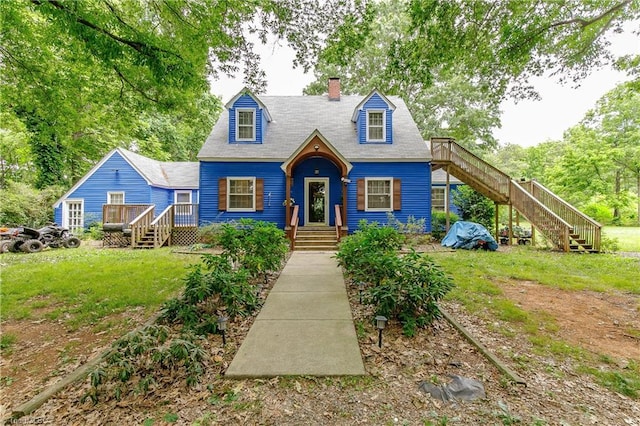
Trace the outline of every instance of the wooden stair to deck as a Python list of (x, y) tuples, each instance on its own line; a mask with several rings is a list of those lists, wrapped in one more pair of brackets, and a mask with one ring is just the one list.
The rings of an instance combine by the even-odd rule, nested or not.
[[(149, 229), (136, 243), (132, 248), (139, 249), (151, 249), (156, 248), (154, 241), (155, 237), (154, 233), (154, 229)], [(165, 245), (168, 243), (168, 239), (162, 244)]]
[(449, 138), (431, 138), (432, 169), (446, 168), (447, 172), (464, 182), (481, 194), (491, 199), (498, 204), (509, 204), (547, 237), (560, 250), (586, 253), (599, 252), (601, 240), (601, 225), (579, 211), (546, 188), (534, 180), (519, 183), (506, 174), (473, 154)]
[(336, 251), (338, 242), (336, 236), (336, 232), (333, 227), (323, 226), (304, 226), (298, 228), (295, 243), (295, 251)]

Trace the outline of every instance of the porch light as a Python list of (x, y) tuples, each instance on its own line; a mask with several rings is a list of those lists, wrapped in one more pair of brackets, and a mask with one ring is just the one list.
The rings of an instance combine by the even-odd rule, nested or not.
[(318, 168), (316, 168), (315, 170), (314, 168), (314, 173), (315, 175), (319, 175), (320, 172)]
[(314, 150), (317, 151), (318, 151), (320, 147), (318, 146), (320, 145), (316, 144), (314, 146)]
[(385, 316), (376, 316), (375, 318), (377, 327), (379, 332), (379, 340), (378, 345), (380, 349), (382, 345), (382, 332), (385, 327), (388, 320)]
[(223, 341), (223, 345), (226, 345), (226, 331), (228, 319), (228, 317), (223, 316), (219, 316), (218, 319), (218, 329), (221, 333)]

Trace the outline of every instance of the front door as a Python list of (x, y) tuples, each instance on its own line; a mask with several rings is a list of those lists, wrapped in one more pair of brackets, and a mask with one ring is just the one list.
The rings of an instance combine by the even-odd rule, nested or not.
[(328, 207), (329, 193), (329, 178), (305, 178), (305, 225), (329, 225), (329, 211)]

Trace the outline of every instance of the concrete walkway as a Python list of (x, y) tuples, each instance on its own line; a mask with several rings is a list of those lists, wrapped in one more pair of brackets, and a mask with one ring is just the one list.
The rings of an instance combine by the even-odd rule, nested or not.
[(356, 336), (347, 296), (345, 282), (340, 268), (330, 252), (297, 252), (292, 254), (240, 348), (226, 372), (226, 376), (232, 378), (248, 378), (293, 375), (327, 376), (350, 375), (364, 375), (365, 371)]

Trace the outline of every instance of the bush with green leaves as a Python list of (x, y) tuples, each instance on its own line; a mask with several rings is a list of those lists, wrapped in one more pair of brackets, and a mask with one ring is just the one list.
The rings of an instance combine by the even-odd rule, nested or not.
[[(441, 240), (446, 234), (446, 213), (433, 211), (432, 214), (432, 237), (437, 240)], [(460, 220), (458, 215), (454, 213), (450, 213), (449, 220), (451, 225)]]
[(495, 208), (494, 204), (491, 200), (480, 194), (468, 186), (462, 184), (453, 194), (453, 203), (461, 213), (462, 220), (478, 223), (490, 230), (493, 225)]
[(426, 229), (425, 227), (426, 223), (426, 219), (424, 218), (417, 219), (412, 215), (408, 215), (406, 223), (401, 222), (392, 212), (387, 212), (387, 226), (391, 227), (397, 230), (399, 233), (404, 234), (417, 235), (424, 234)]
[(223, 250), (223, 256), (227, 257), (237, 264), (242, 265), (253, 278), (262, 274), (266, 283), (268, 271), (274, 271), (280, 268), (289, 248), (289, 243), (284, 232), (271, 222), (256, 221), (252, 219), (242, 219), (237, 222), (222, 224), (218, 241)]
[(375, 223), (361, 222), (357, 231), (343, 240), (336, 255), (338, 262), (355, 281), (367, 284), (365, 294), (364, 302), (373, 305), (376, 314), (396, 319), (402, 324), (404, 333), (410, 336), (414, 335), (417, 329), (432, 323), (440, 314), (436, 303), (453, 288), (453, 284), (450, 278), (428, 257), (412, 251), (403, 257), (399, 253), (403, 239), (396, 229), (389, 227), (382, 227)]
[(394, 262), (397, 266), (396, 272), (368, 289), (367, 301), (375, 307), (376, 315), (382, 315), (388, 318), (396, 318), (402, 323), (404, 335), (413, 336), (417, 329), (428, 325), (441, 316), (437, 304), (453, 287), (453, 282), (435, 262), (428, 256), (419, 254), (412, 250), (409, 254), (402, 256), (397, 256)]

